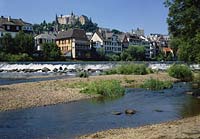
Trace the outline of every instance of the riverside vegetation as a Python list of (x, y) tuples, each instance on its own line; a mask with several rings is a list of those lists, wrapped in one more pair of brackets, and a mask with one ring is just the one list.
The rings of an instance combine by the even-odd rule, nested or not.
[(122, 65), (118, 67), (108, 70), (104, 73), (107, 75), (116, 74), (123, 74), (128, 75), (132, 74), (137, 75), (145, 75), (149, 73), (153, 73), (153, 71), (151, 69), (147, 68), (147, 66), (143, 64), (128, 64), (126, 65)]
[(162, 81), (155, 79), (151, 79), (153, 78), (150, 79), (145, 81), (144, 84), (143, 84), (139, 87), (144, 88), (151, 90), (160, 90), (164, 89), (171, 88), (173, 85), (171, 81)]
[(172, 65), (168, 70), (168, 74), (172, 77), (180, 79), (182, 81), (191, 81), (193, 79), (193, 75), (191, 70), (188, 66), (184, 65), (180, 65), (174, 64), (176, 65)]

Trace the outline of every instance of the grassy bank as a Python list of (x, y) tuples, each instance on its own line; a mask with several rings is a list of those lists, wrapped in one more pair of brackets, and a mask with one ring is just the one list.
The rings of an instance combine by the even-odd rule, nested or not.
[(152, 79), (152, 78), (147, 80), (139, 87), (144, 88), (150, 90), (159, 90), (171, 88), (173, 85), (171, 81), (161, 81), (156, 79)]
[(145, 75), (150, 73), (154, 73), (153, 72), (151, 69), (147, 68), (147, 66), (143, 64), (127, 64), (123, 65), (123, 64), (115, 68), (110, 69), (105, 72), (106, 75), (118, 74), (129, 75), (133, 74), (136, 75)]

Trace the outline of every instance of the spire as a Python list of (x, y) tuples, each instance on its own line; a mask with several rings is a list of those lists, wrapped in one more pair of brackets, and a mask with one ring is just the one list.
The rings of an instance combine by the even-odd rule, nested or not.
[(54, 28), (54, 31), (57, 32), (59, 31), (59, 26), (58, 17), (56, 13)]
[(58, 17), (56, 13), (56, 15), (55, 22), (58, 23)]
[(71, 16), (74, 16), (73, 10), (71, 13)]

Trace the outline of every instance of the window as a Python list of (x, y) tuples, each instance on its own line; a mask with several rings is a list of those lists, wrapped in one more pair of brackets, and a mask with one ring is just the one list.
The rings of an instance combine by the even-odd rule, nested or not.
[(16, 26), (16, 30), (19, 30), (19, 26)]
[(10, 26), (8, 24), (7, 29), (8, 30), (10, 30)]

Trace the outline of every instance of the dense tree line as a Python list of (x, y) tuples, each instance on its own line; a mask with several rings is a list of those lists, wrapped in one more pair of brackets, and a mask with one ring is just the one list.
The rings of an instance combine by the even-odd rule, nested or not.
[(60, 60), (61, 58), (61, 53), (59, 48), (54, 44), (53, 43), (49, 44), (48, 43), (43, 45), (43, 49), (45, 50), (39, 53), (36, 50), (36, 48), (34, 42), (34, 38), (32, 34), (27, 34), (21, 31), (22, 32), (17, 33), (15, 37), (16, 38), (12, 38), (11, 34), (8, 33), (4, 35), (4, 36), (0, 38), (0, 61), (23, 61), (42, 60)]
[(167, 21), (169, 26), (169, 32), (171, 36), (171, 40), (170, 44), (173, 49), (175, 50), (179, 60), (181, 60), (191, 62), (195, 62), (200, 63), (200, 1), (198, 0), (166, 0), (165, 2), (165, 6), (169, 8), (169, 12)]
[(70, 29), (72, 28), (76, 28), (83, 29), (87, 32), (94, 32), (98, 29), (98, 25), (95, 23), (93, 23), (91, 19), (83, 25), (80, 23), (81, 22), (77, 20), (74, 24), (65, 25), (57, 24), (55, 21), (48, 23), (44, 20), (41, 24), (34, 24), (33, 27), (35, 33), (38, 34), (45, 32), (52, 32), (56, 30), (54, 29), (58, 28), (59, 31), (64, 30)]

